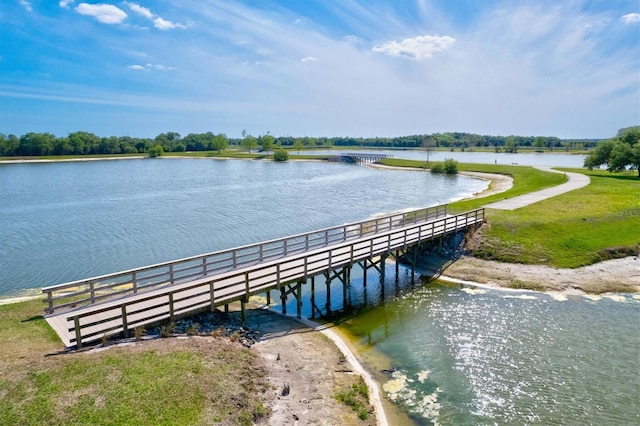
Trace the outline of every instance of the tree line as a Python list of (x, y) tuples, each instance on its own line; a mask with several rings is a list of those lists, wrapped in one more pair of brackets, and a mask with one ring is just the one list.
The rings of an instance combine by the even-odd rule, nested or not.
[(125, 154), (148, 153), (150, 149), (160, 147), (166, 152), (203, 151), (217, 150), (219, 152), (233, 145), (250, 151), (259, 148), (269, 151), (277, 147), (285, 147), (299, 150), (312, 148), (338, 146), (351, 146), (389, 148), (448, 148), (455, 149), (492, 148), (499, 152), (517, 152), (518, 147), (531, 147), (539, 150), (545, 149), (583, 149), (595, 147), (599, 140), (593, 139), (571, 140), (562, 140), (556, 137), (510, 136), (490, 136), (456, 132), (403, 136), (390, 138), (320, 137), (301, 137), (285, 136), (275, 137), (267, 133), (256, 137), (243, 130), (241, 138), (228, 138), (225, 134), (203, 133), (191, 133), (183, 137), (177, 132), (162, 133), (153, 138), (139, 138), (127, 136), (117, 136), (101, 137), (89, 132), (80, 131), (71, 133), (63, 137), (58, 137), (50, 133), (28, 133), (21, 136), (0, 134), (0, 156), (39, 156)]

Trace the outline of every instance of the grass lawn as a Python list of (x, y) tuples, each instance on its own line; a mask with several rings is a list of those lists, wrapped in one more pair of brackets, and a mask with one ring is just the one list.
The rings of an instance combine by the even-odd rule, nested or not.
[(534, 264), (547, 264), (551, 266), (574, 268), (613, 258), (627, 256), (638, 252), (640, 245), (640, 179), (633, 176), (615, 175), (605, 171), (567, 170), (589, 175), (591, 182), (588, 186), (514, 211), (486, 210), (490, 225), (482, 230), (482, 242), (474, 254), (478, 257), (507, 262)]
[[(486, 214), (489, 224), (481, 229), (481, 241), (474, 253), (475, 257), (512, 263), (543, 264), (558, 267), (574, 268), (617, 257), (625, 257), (640, 250), (640, 180), (633, 174), (612, 174), (606, 171), (579, 169), (558, 169), (562, 171), (582, 173), (590, 177), (591, 183), (586, 187), (513, 211), (487, 209)], [(563, 183), (565, 178), (562, 174), (543, 172), (531, 167), (470, 164), (458, 164), (458, 170), (505, 174), (513, 176), (514, 186), (508, 191), (488, 197), (462, 201), (450, 204), (450, 212), (460, 212), (480, 207), (490, 203)], [(381, 163), (392, 166), (426, 168), (426, 163), (419, 161), (385, 159)]]
[(117, 346), (101, 352), (86, 352), (47, 356), (61, 349), (61, 343), (40, 315), (43, 302), (36, 300), (0, 306), (0, 424), (15, 425), (41, 425), (45, 424), (90, 425), (184, 425), (227, 424), (250, 425), (268, 413), (261, 400), (267, 385), (263, 369), (255, 353), (227, 339), (200, 338), (184, 339), (160, 339), (127, 346)]

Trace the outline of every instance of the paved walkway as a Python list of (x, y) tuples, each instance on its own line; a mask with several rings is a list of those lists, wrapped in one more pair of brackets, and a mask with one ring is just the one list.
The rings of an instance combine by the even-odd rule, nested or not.
[(577, 173), (565, 172), (554, 170), (548, 167), (536, 166), (534, 167), (545, 172), (564, 173), (568, 180), (566, 183), (542, 190), (530, 193), (504, 200), (488, 204), (483, 207), (487, 208), (505, 210), (513, 210), (530, 205), (537, 202), (568, 192), (587, 186), (590, 182), (590, 178), (585, 175)]

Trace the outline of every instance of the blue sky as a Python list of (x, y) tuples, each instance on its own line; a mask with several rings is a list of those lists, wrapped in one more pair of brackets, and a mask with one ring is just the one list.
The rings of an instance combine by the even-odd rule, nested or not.
[(0, 10), (0, 133), (21, 135), (28, 132), (50, 132), (60, 136), (80, 129), (105, 136), (153, 137), (162, 132), (197, 133), (210, 131), (238, 138), (244, 128), (248, 133), (302, 136), (394, 136), (453, 131), (497, 135), (540, 135), (567, 138), (604, 138), (613, 136), (619, 128), (640, 124), (640, 7), (637, 0), (501, 0), (287, 0), (277, 1), (155, 0), (90, 2), (42, 0), (3, 0)]

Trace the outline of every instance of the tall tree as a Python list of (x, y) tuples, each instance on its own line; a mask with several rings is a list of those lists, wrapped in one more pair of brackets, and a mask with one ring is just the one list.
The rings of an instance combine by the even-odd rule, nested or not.
[(249, 134), (247, 134), (244, 138), (241, 143), (242, 147), (243, 147), (248, 150), (249, 154), (251, 151), (251, 149), (255, 148), (258, 146), (257, 139), (253, 136)]
[(260, 141), (263, 150), (268, 152), (273, 148), (274, 142), (274, 138), (268, 133), (262, 136), (261, 135)]
[(218, 154), (220, 154), (221, 150), (225, 150), (228, 146), (228, 139), (226, 135), (221, 133), (222, 134), (218, 134), (213, 137), (213, 148), (218, 150)]
[(591, 170), (605, 164), (610, 172), (620, 172), (629, 169), (634, 169), (638, 171), (638, 175), (640, 178), (640, 126), (624, 128), (620, 130), (615, 138), (600, 142), (585, 160), (584, 166)]
[(298, 138), (294, 140), (293, 148), (297, 150), (297, 154), (300, 155), (300, 150), (303, 146), (303, 142)]

